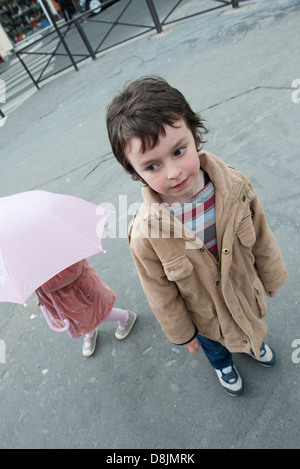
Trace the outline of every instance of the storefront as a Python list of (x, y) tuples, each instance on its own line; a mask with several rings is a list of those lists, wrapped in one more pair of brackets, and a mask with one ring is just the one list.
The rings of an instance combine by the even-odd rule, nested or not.
[(0, 22), (4, 30), (13, 43), (13, 45), (29, 37), (50, 25), (50, 22), (46, 12), (42, 7), (38, 0), (0, 0)]

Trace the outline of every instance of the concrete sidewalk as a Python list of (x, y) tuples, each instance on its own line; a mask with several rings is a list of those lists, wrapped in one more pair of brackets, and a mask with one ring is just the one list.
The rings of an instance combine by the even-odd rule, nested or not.
[[(300, 358), (299, 297), (299, 268), (296, 263), (299, 250), (299, 201), (300, 95), (293, 82), (299, 78), (299, 48), (300, 0), (258, 0), (243, 4), (239, 10), (218, 10), (172, 26), (161, 34), (141, 38), (103, 54), (96, 62), (87, 61), (78, 72), (70, 71), (44, 86), (10, 115), (4, 127), (0, 128), (0, 197), (33, 189), (39, 189), (75, 195), (99, 204), (110, 203), (115, 208), (117, 223), (116, 239), (106, 238), (103, 243), (108, 253), (91, 258), (91, 262), (117, 295), (116, 306), (129, 308), (138, 312), (139, 318), (129, 338), (119, 343), (114, 337), (114, 324), (101, 325), (96, 355), (86, 360), (81, 354), (81, 340), (52, 332), (39, 312), (33, 295), (26, 307), (10, 304), (0, 304), (0, 338), (6, 347), (6, 363), (0, 363), (0, 448), (74, 448), (133, 449), (256, 448), (299, 448), (299, 364)], [(247, 392), (235, 400), (225, 394), (203, 354), (190, 355), (184, 347), (175, 346), (168, 342), (151, 312), (143, 294), (131, 257), (124, 227), (141, 200), (139, 183), (131, 181), (112, 156), (105, 125), (106, 107), (116, 92), (122, 89), (124, 83), (146, 74), (161, 75), (184, 93), (194, 109), (201, 112), (210, 130), (205, 148), (241, 170), (251, 179), (263, 204), (271, 227), (282, 250), (291, 278), (274, 299), (268, 299), (269, 312), (265, 320), (269, 326), (267, 340), (278, 353), (278, 362), (273, 369), (265, 369), (246, 356), (236, 355), (235, 362), (245, 382)]]

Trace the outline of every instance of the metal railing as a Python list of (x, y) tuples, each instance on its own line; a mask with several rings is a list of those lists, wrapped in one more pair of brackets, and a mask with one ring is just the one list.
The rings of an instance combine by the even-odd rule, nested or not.
[[(204, 10), (192, 12), (188, 15), (172, 19), (175, 10), (182, 4), (183, 0), (175, 0), (170, 8), (170, 0), (168, 4), (159, 0), (121, 0), (117, 1), (109, 0), (104, 4), (110, 8), (103, 9), (99, 14), (93, 15), (88, 11), (78, 15), (68, 22), (56, 22), (46, 2), (43, 3), (53, 23), (53, 28), (36, 40), (25, 46), (16, 50), (16, 54), (35, 86), (39, 89), (39, 83), (71, 67), (78, 71), (78, 63), (89, 58), (96, 59), (97, 55), (108, 49), (144, 34), (154, 31), (160, 33), (166, 25), (187, 19), (207, 12), (226, 7), (238, 8), (240, 3), (248, 0), (211, 0), (212, 6)], [(35, 67), (37, 58), (43, 58), (41, 67)], [(123, 33), (114, 35), (114, 31), (123, 27)], [(134, 13), (138, 10), (138, 18), (134, 22)]]

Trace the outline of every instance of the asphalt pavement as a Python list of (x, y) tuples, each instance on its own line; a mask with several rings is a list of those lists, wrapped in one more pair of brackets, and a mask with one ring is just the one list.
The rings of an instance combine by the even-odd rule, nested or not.
[[(9, 114), (4, 126), (0, 127), (0, 197), (35, 189), (73, 195), (115, 209), (110, 232), (103, 241), (106, 252), (89, 260), (117, 294), (116, 306), (137, 311), (138, 320), (130, 336), (125, 341), (117, 341), (114, 336), (115, 324), (100, 325), (98, 346), (93, 358), (84, 358), (81, 353), (81, 340), (51, 331), (37, 308), (34, 294), (26, 305), (0, 304), (0, 448), (102, 448), (120, 454), (124, 449), (152, 451), (235, 448), (250, 449), (299, 448), (299, 376), (300, 364), (299, 291), (299, 195), (300, 101), (299, 42), (300, 0), (256, 0), (243, 3), (239, 9), (225, 8), (170, 25), (160, 34), (147, 35), (106, 52), (95, 61), (89, 60), (79, 66), (79, 73), (72, 70), (47, 83)], [(147, 74), (161, 75), (183, 92), (194, 109), (203, 115), (210, 130), (205, 148), (241, 170), (251, 179), (264, 206), (269, 222), (282, 251), (291, 278), (274, 299), (268, 299), (269, 310), (266, 319), (269, 329), (266, 341), (276, 350), (279, 362), (271, 369), (264, 368), (247, 356), (235, 353), (234, 360), (245, 382), (246, 393), (235, 399), (225, 394), (202, 352), (192, 356), (185, 348), (168, 342), (150, 310), (139, 283), (126, 238), (127, 225), (141, 201), (140, 184), (132, 181), (112, 156), (105, 125), (106, 108), (115, 94), (127, 82)]]

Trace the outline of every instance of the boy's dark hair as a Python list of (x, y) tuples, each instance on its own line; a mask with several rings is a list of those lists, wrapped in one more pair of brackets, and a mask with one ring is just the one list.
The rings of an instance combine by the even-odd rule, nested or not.
[(159, 139), (160, 135), (165, 135), (164, 125), (173, 126), (177, 120), (183, 119), (193, 135), (198, 149), (203, 142), (202, 134), (208, 132), (200, 116), (193, 112), (186, 100), (180, 91), (170, 86), (163, 78), (153, 76), (139, 78), (127, 86), (124, 91), (115, 97), (108, 108), (106, 121), (109, 138), (114, 155), (119, 162), (132, 177), (135, 180), (141, 180), (127, 159), (125, 153), (125, 149), (132, 137), (140, 138), (141, 143), (142, 152), (154, 148)]

